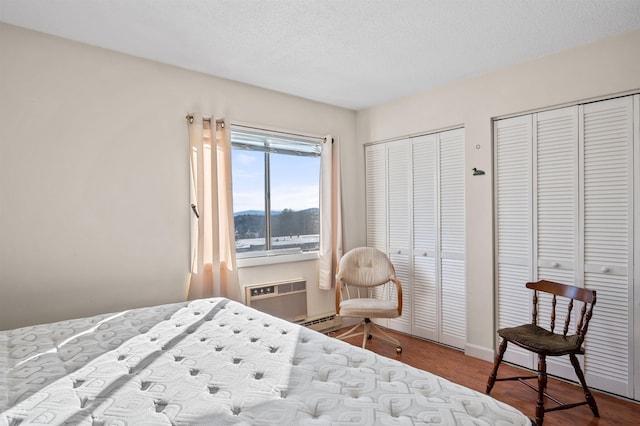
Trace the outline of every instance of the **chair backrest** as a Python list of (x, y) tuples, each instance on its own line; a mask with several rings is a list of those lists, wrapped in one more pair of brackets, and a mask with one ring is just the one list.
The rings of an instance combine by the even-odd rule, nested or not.
[(359, 247), (351, 250), (344, 255), (340, 261), (336, 278), (349, 286), (362, 287), (375, 287), (386, 283), (395, 278), (395, 271), (393, 265), (388, 258), (386, 254), (374, 248), (368, 247)]
[(530, 282), (526, 284), (527, 288), (534, 290), (533, 299), (532, 324), (539, 325), (538, 321), (539, 303), (539, 293), (547, 293), (551, 295), (551, 306), (549, 330), (553, 333), (555, 328), (557, 295), (568, 299), (567, 310), (562, 335), (567, 336), (571, 320), (574, 300), (577, 300), (583, 303), (577, 323), (576, 331), (580, 344), (584, 340), (596, 301), (596, 291), (544, 280), (536, 282)]

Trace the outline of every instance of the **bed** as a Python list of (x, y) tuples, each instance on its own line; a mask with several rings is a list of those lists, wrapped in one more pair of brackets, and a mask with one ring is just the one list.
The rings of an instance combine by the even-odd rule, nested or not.
[(0, 332), (0, 425), (22, 426), (36, 424), (115, 425), (409, 425), (435, 424), (458, 425), (531, 425), (530, 420), (519, 411), (488, 396), (453, 383), (434, 375), (223, 298), (214, 298), (145, 308)]

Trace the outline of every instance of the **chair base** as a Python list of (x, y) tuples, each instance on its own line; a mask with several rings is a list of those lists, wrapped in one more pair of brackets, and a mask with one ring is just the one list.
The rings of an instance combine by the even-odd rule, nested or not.
[[(364, 318), (364, 319), (347, 331), (334, 338), (342, 340), (355, 336), (363, 335), (362, 348), (366, 348), (366, 342), (372, 338), (374, 330), (382, 340), (395, 344), (397, 353), (402, 353), (402, 348), (399, 341), (374, 324), (369, 318)], [(361, 326), (363, 326), (363, 331), (355, 332)]]
[[(497, 378), (497, 373), (507, 347), (508, 341), (503, 339), (496, 355), (493, 369), (488, 379), (486, 390), (487, 395), (490, 393), (496, 381), (511, 381), (516, 380), (524, 384), (538, 393), (538, 398), (536, 402), (536, 426), (542, 426), (544, 418), (544, 414), (548, 412), (568, 409), (583, 405), (588, 405), (595, 417), (600, 418), (599, 413), (595, 399), (586, 384), (585, 378), (577, 358), (574, 353), (569, 355), (572, 365), (583, 389), (585, 396), (585, 400), (577, 403), (563, 403), (546, 392), (547, 382), (546, 359), (546, 355), (542, 354), (538, 354), (538, 366), (537, 375), (517, 376)], [(550, 408), (544, 407), (544, 398), (546, 397), (558, 405)], [(526, 380), (538, 379), (538, 387), (526, 382)]]

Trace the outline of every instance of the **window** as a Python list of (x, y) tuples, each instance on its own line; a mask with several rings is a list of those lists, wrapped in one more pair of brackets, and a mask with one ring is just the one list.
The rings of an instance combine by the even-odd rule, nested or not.
[(298, 253), (319, 250), (319, 192), (321, 139), (298, 136), (237, 126), (231, 126), (232, 158), (233, 204), (237, 257), (246, 257)]

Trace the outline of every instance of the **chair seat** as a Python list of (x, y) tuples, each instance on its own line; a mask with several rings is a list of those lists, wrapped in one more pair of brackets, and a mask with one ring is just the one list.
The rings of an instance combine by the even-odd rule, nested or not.
[(369, 298), (356, 298), (342, 301), (340, 304), (340, 316), (367, 318), (394, 318), (398, 316), (398, 308), (397, 304), (391, 301)]
[(556, 334), (533, 324), (527, 324), (516, 327), (499, 329), (498, 334), (503, 338), (533, 352), (554, 356), (564, 355), (572, 353), (583, 353), (580, 347), (580, 343), (576, 335), (564, 336), (560, 334)]

